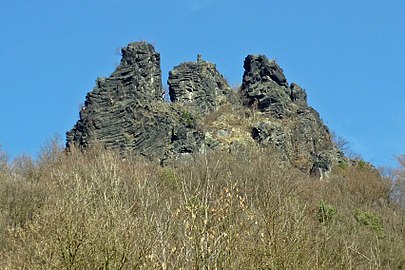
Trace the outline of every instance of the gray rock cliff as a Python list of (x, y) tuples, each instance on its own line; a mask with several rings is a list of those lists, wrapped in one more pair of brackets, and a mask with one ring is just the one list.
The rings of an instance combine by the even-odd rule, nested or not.
[(169, 74), (169, 93), (172, 103), (165, 102), (163, 98), (160, 63), (160, 56), (150, 44), (143, 42), (135, 42), (122, 49), (122, 61), (110, 77), (97, 79), (95, 88), (87, 94), (85, 102), (79, 114), (80, 118), (72, 129), (67, 132), (67, 149), (74, 146), (83, 149), (98, 142), (107, 148), (119, 150), (123, 154), (138, 154), (163, 163), (194, 153), (199, 153), (214, 149), (232, 151), (249, 147), (271, 147), (283, 160), (305, 172), (320, 176), (326, 175), (332, 166), (342, 161), (344, 157), (333, 143), (328, 129), (321, 120), (318, 113), (308, 105), (305, 91), (295, 83), (288, 84), (282, 69), (274, 62), (261, 55), (250, 55), (246, 57), (244, 64), (245, 69), (240, 94), (231, 89), (224, 78), (217, 70), (215, 64), (203, 61), (199, 55), (197, 62), (183, 63), (175, 67)]

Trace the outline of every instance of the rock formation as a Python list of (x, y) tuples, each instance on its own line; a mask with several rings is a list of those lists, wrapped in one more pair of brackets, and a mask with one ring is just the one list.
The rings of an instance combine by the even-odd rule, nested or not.
[(301, 87), (294, 83), (289, 86), (281, 68), (275, 62), (268, 59), (262, 55), (257, 56), (253, 55), (248, 55), (245, 60), (244, 65), (245, 69), (241, 91), (246, 100), (248, 105), (256, 107), (261, 113), (261, 119), (253, 123), (252, 136), (260, 145), (275, 147), (286, 160), (302, 170), (314, 174), (322, 174), (329, 171), (332, 165), (343, 160), (343, 154), (337, 150), (332, 140), (331, 135), (328, 129), (321, 120), (318, 113), (312, 108), (308, 106), (305, 92)]
[(192, 62), (182, 63), (169, 72), (169, 77), (168, 81), (170, 100), (173, 102), (178, 102), (191, 105), (197, 110), (202, 113), (214, 111), (221, 105), (227, 102), (235, 103), (237, 100), (236, 93), (231, 89), (222, 75), (217, 70), (215, 64), (202, 60), (201, 55), (198, 55), (197, 62)]
[(331, 167), (344, 159), (342, 153), (337, 150), (332, 141), (328, 129), (322, 122), (317, 112), (307, 104), (305, 91), (295, 83), (288, 85), (282, 69), (274, 62), (261, 55), (248, 55), (244, 63), (245, 70), (240, 94), (231, 89), (214, 64), (204, 61), (198, 56), (197, 62), (189, 62), (178, 65), (170, 72), (168, 81), (171, 104), (164, 101), (161, 78), (160, 56), (151, 45), (144, 42), (130, 43), (122, 52), (122, 59), (120, 64), (110, 77), (97, 79), (95, 88), (87, 94), (85, 103), (80, 112), (80, 118), (72, 130), (67, 133), (67, 148), (74, 146), (84, 148), (97, 142), (108, 148), (117, 149), (123, 154), (136, 153), (164, 164), (168, 161), (193, 153), (204, 152), (210, 149), (219, 149), (232, 151), (246, 147), (270, 147), (276, 151), (282, 159), (305, 172), (321, 175), (329, 171)]
[(245, 58), (244, 67), (245, 71), (243, 77), (242, 92), (247, 99), (249, 106), (255, 105), (261, 112), (272, 112), (273, 115), (278, 118), (282, 118), (291, 114), (290, 101), (291, 103), (291, 90), (288, 86), (287, 81), (283, 73), (283, 70), (273, 61), (268, 60), (265, 56), (261, 55), (258, 56), (250, 55)]
[(169, 158), (175, 157), (187, 153), (194, 153), (200, 151), (203, 140), (203, 134), (196, 130), (194, 116), (190, 113), (185, 116), (186, 112), (177, 109), (166, 104), (163, 99), (163, 93), (161, 81), (160, 56), (151, 45), (142, 42), (138, 43), (132, 43), (122, 50), (122, 59), (120, 64), (110, 77), (97, 79), (95, 88), (87, 94), (85, 103), (80, 112), (80, 118), (72, 130), (67, 133), (67, 148), (74, 145), (84, 148), (97, 142), (110, 149), (118, 149), (121, 153), (134, 152), (152, 159), (156, 159), (163, 163)]

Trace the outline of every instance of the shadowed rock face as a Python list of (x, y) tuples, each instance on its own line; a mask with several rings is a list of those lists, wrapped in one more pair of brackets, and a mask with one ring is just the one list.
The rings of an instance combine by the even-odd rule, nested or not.
[(215, 64), (207, 62), (202, 60), (200, 54), (198, 57), (197, 62), (189, 62), (180, 64), (170, 71), (168, 80), (170, 100), (173, 102), (178, 102), (191, 105), (200, 112), (207, 112), (214, 111), (221, 105), (227, 102), (235, 103), (237, 99), (236, 94), (229, 86), (224, 78), (217, 70)]
[(328, 129), (323, 123), (315, 110), (307, 105), (307, 97), (305, 91), (295, 83), (288, 85), (282, 69), (274, 62), (261, 55), (248, 55), (244, 63), (245, 70), (240, 95), (232, 90), (213, 64), (202, 60), (199, 55), (197, 62), (189, 62), (178, 65), (168, 74), (169, 93), (172, 104), (164, 102), (161, 78), (160, 56), (151, 45), (144, 42), (131, 43), (122, 50), (122, 59), (120, 64), (110, 77), (97, 79), (95, 88), (88, 93), (83, 107), (80, 112), (80, 118), (72, 129), (67, 134), (67, 147), (77, 146), (83, 149), (95, 143), (100, 143), (109, 149), (118, 149), (122, 154), (136, 153), (164, 164), (169, 161), (193, 153), (204, 152), (210, 149), (221, 149), (232, 151), (245, 147), (270, 147), (276, 151), (283, 160), (306, 172), (321, 176), (330, 170), (333, 165), (344, 159), (342, 153), (338, 151), (332, 142)]

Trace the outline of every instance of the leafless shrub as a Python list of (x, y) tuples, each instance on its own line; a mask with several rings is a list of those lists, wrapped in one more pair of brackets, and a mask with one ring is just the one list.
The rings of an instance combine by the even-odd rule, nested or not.
[(393, 182), (392, 189), (392, 199), (399, 205), (403, 208), (405, 209), (405, 155), (402, 155), (397, 158), (399, 166), (396, 170), (393, 171), (391, 177)]
[[(405, 261), (403, 247), (405, 238), (404, 213), (390, 199), (391, 186), (375, 171), (369, 168), (338, 168), (328, 182), (313, 179), (282, 163), (269, 151), (254, 150), (235, 153), (211, 153), (207, 155), (196, 155), (193, 159), (183, 160), (164, 168), (135, 156), (124, 159), (117, 153), (96, 147), (83, 153), (74, 149), (67, 153), (55, 147), (36, 162), (26, 158), (16, 161), (12, 170), (0, 171), (0, 227), (2, 234), (0, 241), (0, 269), (400, 269)], [(381, 222), (379, 233), (363, 219), (360, 223), (355, 213), (365, 213)], [(319, 221), (319, 210), (328, 208), (333, 209), (326, 222)]]

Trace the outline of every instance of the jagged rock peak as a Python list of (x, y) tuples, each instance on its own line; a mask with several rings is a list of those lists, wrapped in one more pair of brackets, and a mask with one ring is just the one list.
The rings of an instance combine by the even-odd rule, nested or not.
[(121, 53), (122, 57), (121, 64), (128, 65), (132, 65), (138, 61), (139, 61), (140, 54), (141, 55), (159, 55), (151, 44), (144, 42), (131, 42), (133, 43), (129, 43), (126, 47), (121, 48)]
[(307, 107), (307, 97), (304, 89), (293, 82), (289, 87), (283, 71), (275, 61), (269, 59), (263, 55), (249, 55), (245, 58), (244, 67), (245, 68), (241, 90), (241, 91), (249, 106), (253, 105), (263, 112), (270, 112), (274, 116), (278, 118), (283, 118), (297, 112), (297, 106), (299, 107), (298, 111), (301, 111)]
[(161, 80), (160, 55), (154, 50), (153, 46), (144, 42), (135, 42), (122, 49), (122, 59), (120, 64), (110, 77), (97, 79), (95, 88), (87, 94), (85, 102), (80, 112), (80, 117), (73, 129), (67, 132), (67, 147), (74, 145), (80, 146), (82, 149), (95, 141), (99, 141), (112, 148), (127, 148), (131, 149), (131, 145), (135, 131), (139, 129), (138, 125), (148, 117), (140, 113), (140, 108), (150, 106), (156, 103), (163, 102), (163, 90)]
[(121, 49), (122, 58), (120, 63), (116, 70), (113, 73), (110, 78), (103, 80), (120, 82), (119, 83), (124, 87), (130, 88), (135, 94), (146, 98), (149, 97), (162, 100), (164, 93), (162, 85), (161, 74), (162, 76), (160, 65), (160, 54), (156, 52), (153, 46), (145, 42), (134, 42), (127, 45), (127, 46)]
[(245, 58), (244, 65), (244, 71), (241, 91), (249, 106), (253, 105), (263, 112), (270, 112), (274, 116), (278, 118), (283, 118), (290, 115), (295, 110), (291, 106), (292, 101), (291, 96), (291, 90), (288, 85), (287, 81), (282, 70), (275, 61), (269, 60), (265, 55), (249, 55)]
[(273, 60), (269, 60), (266, 56), (262, 55), (249, 55), (245, 58), (244, 65), (245, 72), (243, 77), (252, 77), (254, 80), (254, 82), (260, 82), (273, 81), (279, 85), (288, 87), (288, 83), (281, 67)]
[(306, 107), (308, 106), (307, 101), (307, 95), (304, 89), (301, 88), (298, 84), (294, 83), (293, 82), (290, 86), (291, 92), (291, 100), (296, 104), (301, 107)]
[(232, 103), (236, 102), (236, 93), (233, 91), (224, 78), (218, 71), (215, 64), (203, 60), (201, 55), (198, 53), (196, 62), (189, 62), (183, 63), (177, 66), (171, 71), (169, 73), (168, 83), (169, 87), (169, 94), (171, 102), (177, 102), (192, 105), (197, 111), (204, 112), (215, 111), (218, 107), (220, 105), (228, 101)]

